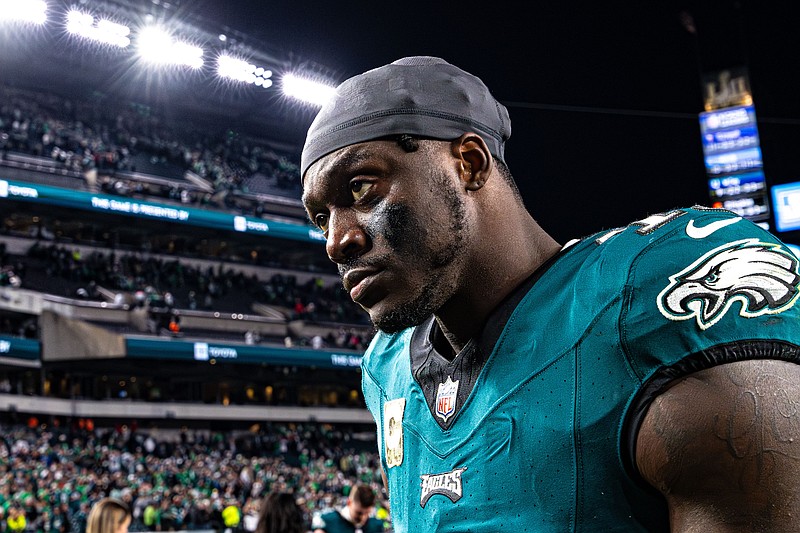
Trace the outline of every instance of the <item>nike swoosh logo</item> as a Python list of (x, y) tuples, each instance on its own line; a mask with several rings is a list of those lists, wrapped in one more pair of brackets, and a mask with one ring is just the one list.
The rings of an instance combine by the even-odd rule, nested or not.
[(711, 235), (715, 232), (723, 228), (739, 222), (742, 218), (738, 217), (736, 218), (726, 219), (712, 222), (704, 226), (697, 227), (694, 223), (694, 219), (690, 220), (686, 227), (686, 234), (690, 237), (696, 239), (702, 239)]

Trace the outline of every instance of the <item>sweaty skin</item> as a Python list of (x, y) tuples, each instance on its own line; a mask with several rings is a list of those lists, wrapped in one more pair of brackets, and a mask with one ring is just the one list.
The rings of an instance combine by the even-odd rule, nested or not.
[[(463, 205), (452, 189), (448, 188), (442, 179), (440, 189), (431, 194), (441, 194), (450, 206), (450, 226), (452, 238), (444, 247), (438, 250), (431, 250), (425, 246), (426, 224), (409, 205), (402, 203), (381, 202), (377, 207), (365, 225), (364, 230), (370, 240), (383, 240), (393, 257), (417, 254), (418, 261), (422, 264), (427, 264), (432, 272), (442, 269), (457, 258), (463, 246), (463, 237), (459, 230), (459, 224), (464, 212)], [(433, 296), (437, 294), (436, 287), (440, 281), (434, 277), (430, 278), (418, 297), (388, 312), (379, 318), (375, 325), (384, 332), (397, 332), (413, 324), (418, 324), (436, 310)], [(344, 282), (344, 275), (350, 270), (371, 264), (359, 258), (355, 258), (339, 266), (339, 270)]]
[(638, 435), (637, 462), (642, 476), (665, 495), (669, 504), (672, 532), (784, 532), (800, 530), (800, 476), (800, 365), (776, 360), (750, 360), (712, 367), (680, 379), (653, 401)]
[[(421, 140), (417, 151), (407, 152), (393, 140), (370, 141), (345, 147), (314, 162), (304, 177), (304, 200), (310, 219), (326, 232), (328, 257), (338, 264), (346, 291), (369, 313), (374, 325), (387, 333), (415, 325), (434, 313), (455, 355), (481, 327), (491, 310), (536, 268), (559, 249), (559, 245), (539, 228), (501, 177), (482, 138), (469, 133), (454, 141)], [(503, 257), (503, 268), (490, 265), (496, 257)], [(502, 231), (504, 239), (495, 238)]]

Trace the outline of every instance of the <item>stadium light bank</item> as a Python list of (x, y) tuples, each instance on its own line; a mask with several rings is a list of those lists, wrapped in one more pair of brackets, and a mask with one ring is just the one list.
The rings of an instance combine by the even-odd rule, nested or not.
[(0, 0), (0, 21), (11, 21), (32, 23), (41, 25), (45, 23), (47, 19), (47, 3), (43, 0)]
[[(112, 18), (94, 13), (89, 1), (84, 1), (80, 9), (72, 7), (48, 12), (48, 3), (44, 0), (0, 0), (0, 23), (17, 23), (43, 25), (50, 19), (63, 17), (63, 28), (69, 35), (104, 45), (109, 45), (128, 50), (133, 36), (137, 46), (131, 49), (145, 64), (157, 67), (172, 66), (184, 66), (200, 72), (204, 64), (204, 58), (215, 55), (204, 50), (196, 36), (193, 43), (174, 35), (169, 28), (169, 24), (138, 27), (127, 25), (118, 12)], [(241, 49), (234, 55), (225, 50), (216, 52), (216, 75), (230, 81), (245, 83), (266, 89), (273, 87), (278, 77), (282, 94), (307, 104), (322, 106), (333, 94), (336, 88), (318, 77), (294, 72), (281, 73), (277, 76), (273, 69), (257, 65), (241, 55)], [(223, 33), (207, 42), (218, 41), (225, 47), (233, 45)]]
[(69, 33), (101, 43), (114, 45), (123, 48), (127, 47), (130, 43), (130, 28), (124, 25), (105, 19), (96, 19), (91, 14), (85, 13), (75, 9), (71, 9), (67, 14), (66, 28)]
[(323, 83), (305, 78), (290, 73), (282, 76), (282, 90), (284, 94), (303, 101), (320, 106), (324, 105), (334, 94), (335, 88)]

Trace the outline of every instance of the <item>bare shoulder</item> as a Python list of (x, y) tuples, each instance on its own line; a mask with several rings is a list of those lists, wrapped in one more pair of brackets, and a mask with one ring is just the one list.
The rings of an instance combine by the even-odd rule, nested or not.
[(644, 478), (667, 497), (673, 531), (781, 531), (800, 530), (800, 365), (776, 360), (752, 360), (725, 364), (695, 373), (676, 381), (652, 402), (638, 434), (636, 454), (637, 465)]

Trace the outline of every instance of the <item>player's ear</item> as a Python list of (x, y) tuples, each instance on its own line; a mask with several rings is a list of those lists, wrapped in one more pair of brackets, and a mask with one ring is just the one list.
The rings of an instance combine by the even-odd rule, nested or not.
[(476, 133), (470, 132), (462, 135), (452, 143), (453, 155), (457, 158), (458, 172), (464, 186), (467, 190), (476, 191), (482, 188), (489, 178), (493, 160), (490, 152), (484, 140)]

